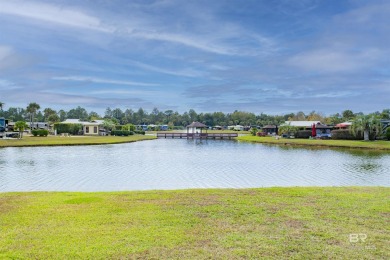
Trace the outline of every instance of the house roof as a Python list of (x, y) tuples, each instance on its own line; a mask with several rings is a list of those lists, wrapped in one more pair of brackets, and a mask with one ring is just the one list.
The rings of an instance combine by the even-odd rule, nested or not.
[(78, 124), (82, 122), (78, 119), (67, 119), (61, 123), (69, 123)]
[(329, 129), (333, 128), (333, 126), (329, 126), (325, 125), (318, 123), (320, 124), (316, 124), (315, 127), (319, 129)]
[(207, 127), (206, 125), (199, 122), (195, 122), (191, 123), (191, 124), (186, 127), (188, 128), (207, 128)]
[(285, 124), (283, 125), (289, 125), (299, 127), (312, 127), (313, 123), (314, 124), (318, 125), (317, 124), (321, 122), (319, 121), (285, 121)]
[(78, 119), (67, 119), (61, 123), (79, 124), (91, 126), (95, 126), (102, 125), (104, 121), (105, 120), (94, 120), (90, 122), (86, 121), (81, 121)]
[(276, 129), (276, 125), (267, 125), (261, 128), (265, 129)]
[(352, 122), (345, 122), (337, 124), (336, 125), (335, 127), (342, 127), (351, 126), (352, 124)]

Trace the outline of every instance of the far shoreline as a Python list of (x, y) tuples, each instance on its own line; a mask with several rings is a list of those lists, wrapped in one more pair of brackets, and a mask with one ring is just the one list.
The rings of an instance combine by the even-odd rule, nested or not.
[(360, 150), (365, 149), (386, 151), (390, 151), (390, 141), (374, 141), (352, 140), (328, 140), (306, 139), (295, 139), (281, 138), (277, 139), (274, 137), (262, 137), (246, 135), (247, 136), (241, 136), (235, 139), (244, 142), (258, 143), (263, 144), (285, 146), (308, 147), (316, 148), (314, 147), (323, 148), (347, 148)]

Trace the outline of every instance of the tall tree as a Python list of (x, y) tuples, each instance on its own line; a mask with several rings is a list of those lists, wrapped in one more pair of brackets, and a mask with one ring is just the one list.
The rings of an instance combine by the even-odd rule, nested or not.
[(357, 133), (362, 132), (363, 132), (364, 140), (367, 141), (369, 140), (370, 136), (371, 135), (375, 133), (376, 135), (379, 134), (382, 128), (380, 119), (375, 115), (371, 114), (369, 115), (361, 115), (356, 117), (353, 122), (351, 128), (352, 133), (356, 135)]
[(345, 110), (342, 112), (342, 116), (344, 121), (348, 121), (352, 120), (355, 116), (356, 115), (352, 112), (354, 111), (349, 110)]
[(5, 104), (6, 103), (4, 103), (0, 101), (0, 112), (3, 112), (3, 108)]
[(32, 129), (34, 121), (35, 115), (40, 108), (40, 105), (34, 102), (33, 102), (29, 104), (26, 109), (27, 113), (29, 113), (30, 117), (30, 128)]
[(44, 121), (47, 121), (50, 115), (58, 113), (56, 111), (50, 108), (46, 108), (43, 110), (44, 116)]
[(68, 110), (67, 117), (69, 118), (76, 119), (80, 119), (78, 120), (84, 121), (88, 120), (88, 114), (85, 108), (78, 106), (78, 107), (69, 111)]
[(67, 117), (67, 113), (63, 110), (61, 110), (63, 109), (59, 110), (58, 114), (60, 119), (60, 121), (64, 121)]

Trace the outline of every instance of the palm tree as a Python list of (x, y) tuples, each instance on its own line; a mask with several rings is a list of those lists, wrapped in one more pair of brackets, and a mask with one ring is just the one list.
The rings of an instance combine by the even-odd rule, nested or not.
[(381, 130), (382, 129), (380, 120), (376, 115), (372, 114), (368, 115), (361, 115), (356, 117), (353, 122), (351, 128), (351, 132), (355, 135), (360, 132), (363, 132), (365, 142), (366, 141), (368, 141), (371, 134), (374, 133), (378, 134)]
[(23, 132), (27, 127), (28, 129), (28, 126), (26, 122), (24, 121), (17, 121), (15, 124), (14, 128), (19, 131), (19, 138), (21, 139), (23, 136)]
[(26, 111), (30, 114), (30, 128), (32, 129), (34, 121), (34, 119), (36, 112), (40, 109), (40, 105), (34, 102), (32, 103), (30, 103), (27, 107)]

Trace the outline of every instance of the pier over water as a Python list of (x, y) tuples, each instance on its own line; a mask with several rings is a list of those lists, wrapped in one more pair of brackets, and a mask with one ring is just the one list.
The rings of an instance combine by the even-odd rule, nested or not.
[(163, 132), (159, 132), (158, 134), (157, 132), (157, 138), (170, 138), (195, 139), (229, 139), (233, 138), (238, 137), (238, 133), (180, 133), (166, 132), (168, 133)]

